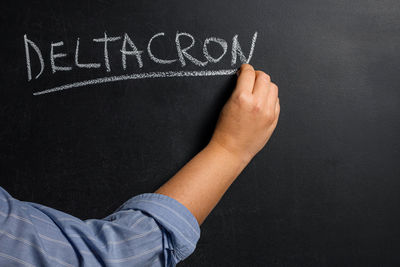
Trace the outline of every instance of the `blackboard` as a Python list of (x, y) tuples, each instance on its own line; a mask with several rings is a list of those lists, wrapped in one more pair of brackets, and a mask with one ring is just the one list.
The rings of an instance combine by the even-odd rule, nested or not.
[[(178, 170), (209, 141), (220, 110), (235, 86), (235, 71), (243, 60), (268, 73), (280, 89), (281, 114), (279, 125), (267, 146), (249, 164), (202, 226), (202, 235), (195, 252), (180, 266), (400, 266), (400, 253), (400, 2), (396, 0), (375, 1), (345, 0), (215, 1), (1, 1), (0, 80), (0, 184), (16, 198), (48, 205), (83, 219), (105, 217), (132, 196), (155, 190)], [(176, 41), (177, 35), (184, 33), (178, 38), (182, 49), (194, 44), (181, 59)], [(42, 53), (44, 68), (41, 74), (40, 58), (34, 46)], [(124, 70), (122, 51), (124, 42), (127, 50)], [(108, 63), (105, 59), (105, 36), (110, 39), (107, 44)], [(146, 49), (152, 37), (151, 49), (153, 60)], [(27, 48), (30, 56), (30, 77), (27, 62)], [(78, 62), (75, 56), (79, 39)], [(56, 88), (65, 90), (45, 91)], [(254, 50), (250, 58), (253, 40)]]

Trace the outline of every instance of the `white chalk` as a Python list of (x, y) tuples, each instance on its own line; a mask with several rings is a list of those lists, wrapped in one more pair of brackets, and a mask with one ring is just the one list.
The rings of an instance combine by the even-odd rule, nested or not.
[(80, 68), (100, 68), (101, 65), (98, 63), (87, 63), (85, 64), (79, 63), (79, 42), (80, 38), (77, 38), (75, 54), (75, 65)]
[(151, 49), (151, 44), (154, 39), (159, 36), (163, 36), (166, 34), (163, 32), (161, 32), (156, 34), (149, 40), (147, 48), (148, 56), (149, 54), (150, 59), (157, 63), (162, 64), (170, 64), (176, 61), (176, 59), (172, 60), (162, 59), (160, 59), (154, 56)]
[(239, 54), (239, 56), (241, 63), (249, 63), (252, 57), (254, 50), (258, 32), (255, 32), (253, 36), (250, 50), (249, 55), (247, 58), (244, 55), (240, 45), (238, 41), (238, 35), (236, 35), (233, 37), (232, 46), (232, 57), (231, 64), (233, 67), (236, 63), (237, 59), (237, 54)]
[(54, 73), (57, 71), (69, 71), (73, 68), (69, 67), (66, 67), (56, 66), (55, 61), (56, 58), (62, 58), (67, 56), (67, 54), (62, 53), (54, 54), (54, 47), (59, 47), (64, 45), (64, 42), (61, 41), (56, 43), (51, 43), (50, 59), (52, 70), (53, 74)]
[[(185, 59), (185, 57), (193, 63), (198, 66), (199, 66), (203, 67), (207, 65), (208, 62), (202, 62), (193, 57), (189, 54), (187, 53), (187, 49), (188, 50), (194, 46), (195, 42), (195, 40), (193, 36), (188, 33), (182, 32), (177, 32), (175, 40), (178, 54), (178, 56), (182, 66), (183, 68), (186, 64)], [(190, 38), (191, 40), (191, 44), (187, 47), (183, 49), (181, 47), (180, 40), (180, 36), (186, 36)]]
[(44, 69), (44, 61), (41, 52), (39, 48), (35, 43), (28, 39), (26, 34), (25, 33), (24, 38), (25, 50), (27, 67), (28, 79), (29, 82), (32, 78), (31, 66), (29, 49), (28, 44), (32, 47), (33, 47), (39, 58), (40, 64), (41, 64), (41, 68), (40, 72), (36, 75), (35, 79), (37, 79), (42, 73)]
[(107, 72), (111, 72), (111, 69), (109, 61), (108, 46), (108, 42), (113, 42), (118, 40), (122, 38), (120, 37), (108, 37), (106, 32), (104, 32), (104, 38), (101, 38), (93, 39), (94, 42), (104, 42), (104, 55), (106, 70)]
[[(220, 61), (223, 57), (226, 54), (228, 45), (226, 41), (223, 39), (218, 38), (214, 37), (209, 37), (211, 38), (207, 38), (204, 42), (203, 49), (203, 53), (207, 60), (212, 63), (216, 63)], [(208, 45), (211, 41), (216, 43), (220, 44), (223, 49), (223, 52), (220, 57), (216, 58), (216, 59), (211, 56), (208, 51), (207, 47)]]
[[(122, 65), (124, 70), (126, 70), (126, 55), (132, 55), (136, 57), (139, 67), (140, 68), (144, 67), (143, 66), (141, 55), (143, 52), (144, 51), (139, 51), (133, 42), (130, 38), (126, 32), (124, 35), (124, 39), (122, 49), (120, 50), (122, 55)], [(126, 45), (127, 43), (131, 46), (132, 50), (131, 51), (127, 51), (126, 49)]]
[(142, 79), (157, 78), (185, 77), (215, 76), (232, 75), (236, 74), (237, 69), (225, 69), (221, 70), (213, 70), (191, 71), (178, 71), (156, 72), (152, 72), (126, 75), (105, 77), (67, 84), (41, 91), (33, 93), (34, 96), (46, 94), (69, 89), (73, 88), (86, 86), (91, 85), (107, 83), (128, 80)]

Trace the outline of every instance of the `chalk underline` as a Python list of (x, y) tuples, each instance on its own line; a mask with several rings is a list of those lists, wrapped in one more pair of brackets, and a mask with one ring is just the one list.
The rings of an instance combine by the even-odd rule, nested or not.
[(73, 88), (82, 87), (89, 85), (108, 83), (127, 80), (158, 78), (184, 77), (191, 77), (212, 76), (216, 76), (231, 75), (236, 73), (238, 69), (223, 69), (221, 70), (213, 70), (191, 71), (176, 71), (156, 72), (152, 72), (131, 74), (125, 75), (104, 77), (66, 84), (49, 89), (44, 90), (32, 93), (34, 96), (46, 94), (69, 89)]

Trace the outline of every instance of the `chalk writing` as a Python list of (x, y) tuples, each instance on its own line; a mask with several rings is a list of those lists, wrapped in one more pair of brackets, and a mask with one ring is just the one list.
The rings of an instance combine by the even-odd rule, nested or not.
[[(71, 71), (73, 68), (82, 69), (104, 69), (107, 74), (113, 72), (110, 62), (109, 42), (122, 42), (119, 50), (121, 57), (121, 70), (127, 71), (127, 56), (135, 58), (137, 68), (141, 69), (144, 67), (143, 56), (147, 55), (150, 60), (158, 64), (179, 64), (181, 68), (185, 68), (188, 64), (192, 64), (200, 68), (204, 68), (210, 64), (217, 64), (226, 56), (228, 49), (228, 42), (222, 38), (214, 37), (207, 37), (202, 44), (202, 58), (193, 56), (190, 51), (196, 44), (195, 38), (190, 33), (177, 31), (175, 37), (176, 58), (159, 58), (153, 50), (152, 44), (154, 40), (160, 38), (161, 40), (165, 38), (165, 32), (160, 32), (155, 34), (150, 38), (144, 51), (139, 49), (135, 44), (132, 38), (126, 33), (121, 36), (109, 36), (105, 31), (102, 37), (92, 39), (92, 42), (102, 44), (103, 50), (103, 57), (101, 62), (83, 63), (80, 60), (80, 40), (79, 36), (76, 40), (73, 64), (68, 66), (66, 63), (61, 64), (59, 60), (70, 55), (62, 53), (63, 47), (65, 51), (64, 41), (50, 42), (50, 63), (51, 73)], [(231, 59), (230, 61), (232, 69), (208, 70), (203, 69), (196, 71), (173, 70), (164, 72), (144, 72), (114, 76), (102, 77), (94, 79), (66, 84), (52, 88), (34, 92), (33, 95), (40, 95), (82, 86), (126, 80), (153, 78), (160, 78), (183, 77), (206, 76), (233, 75), (236, 71), (237, 64), (249, 63), (253, 55), (258, 34), (256, 31), (252, 37), (248, 54), (246, 56), (239, 42), (239, 37), (237, 34), (233, 36), (231, 46)], [(40, 48), (38, 43), (29, 38), (26, 33), (24, 36), (24, 43), (28, 82), (39, 79), (43, 74), (46, 67), (45, 61), (42, 53), (44, 51), (43, 46)], [(40, 68), (37, 73), (33, 78), (33, 67), (30, 61), (35, 54), (40, 62)], [(217, 55), (211, 55), (208, 48), (211, 44), (223, 50)]]

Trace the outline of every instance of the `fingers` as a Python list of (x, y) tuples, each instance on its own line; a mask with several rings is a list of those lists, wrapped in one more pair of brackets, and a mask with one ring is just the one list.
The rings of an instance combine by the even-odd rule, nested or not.
[(278, 97), (275, 108), (275, 120), (277, 123), (280, 113), (280, 102)]
[(268, 89), (268, 85), (271, 81), (270, 76), (265, 73), (262, 71), (255, 71), (256, 76), (253, 90), (253, 94), (256, 98), (265, 99), (267, 95)]
[[(277, 85), (271, 82), (268, 86), (268, 90), (266, 102), (267, 106), (267, 113), (272, 115), (275, 118), (277, 102), (278, 102), (278, 89)], [(278, 105), (279, 107), (279, 104)]]
[(278, 95), (278, 88), (275, 84), (271, 82), (271, 77), (262, 71), (255, 71), (256, 75), (256, 78), (253, 91), (253, 95), (257, 100), (263, 102), (261, 103), (265, 103), (267, 111), (267, 114), (270, 114), (272, 118), (276, 118), (275, 117)]
[(254, 69), (251, 65), (247, 64), (242, 64), (241, 68), (239, 70), (238, 74), (239, 76), (237, 80), (236, 89), (234, 90), (241, 91), (247, 91), (251, 93), (253, 90), (256, 75)]
[(239, 77), (237, 82), (236, 89), (238, 91), (246, 91), (252, 94), (254, 98), (258, 100), (260, 104), (265, 105), (267, 114), (269, 114), (269, 117), (275, 120), (279, 114), (280, 110), (280, 106), (278, 96), (278, 89), (277, 85), (272, 82), (270, 76), (262, 71), (255, 71), (251, 65), (247, 64), (243, 64), (240, 69), (238, 73)]

